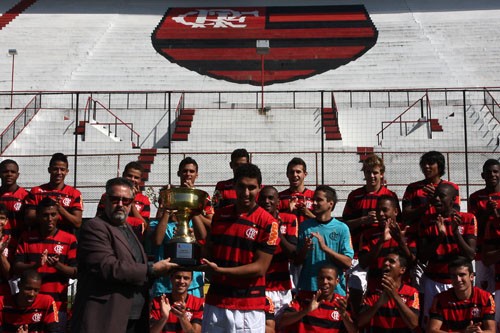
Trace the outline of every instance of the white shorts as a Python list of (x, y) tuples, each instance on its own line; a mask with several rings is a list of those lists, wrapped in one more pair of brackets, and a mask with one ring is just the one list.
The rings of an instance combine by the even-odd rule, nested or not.
[(202, 325), (202, 333), (223, 333), (230, 332), (253, 333), (265, 333), (265, 314), (264, 310), (248, 310), (250, 311), (232, 310), (226, 309), (207, 304), (205, 304), (204, 309)]
[(424, 295), (423, 317), (424, 323), (422, 324), (427, 324), (428, 319), (429, 315), (429, 311), (432, 305), (434, 297), (438, 294), (451, 288), (452, 288), (452, 284), (446, 284), (434, 281), (429, 278), (424, 274), (422, 278), (423, 279)]
[(367, 269), (363, 269), (359, 264), (358, 259), (353, 259), (351, 268), (346, 272), (347, 285), (349, 289), (354, 289), (361, 290), (364, 294), (367, 289)]
[(284, 291), (267, 291), (265, 292), (266, 296), (270, 298), (273, 301), (274, 305), (274, 311), (276, 317), (280, 314), (280, 310), (282, 309), (291, 303), (292, 299), (292, 295), (291, 290), (286, 290)]
[(491, 293), (495, 292), (495, 272), (494, 265), (487, 266), (481, 261), (475, 261), (475, 270), (476, 274), (475, 283), (476, 286)]

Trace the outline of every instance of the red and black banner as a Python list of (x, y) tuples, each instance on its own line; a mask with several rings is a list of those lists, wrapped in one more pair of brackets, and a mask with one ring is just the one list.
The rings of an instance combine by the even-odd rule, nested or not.
[[(262, 58), (264, 63), (264, 81), (266, 85), (293, 81), (298, 79), (305, 78), (337, 68), (358, 58), (376, 44), (378, 33), (363, 4), (340, 6), (262, 7), (216, 8), (170, 8), (152, 35), (152, 42), (155, 49), (170, 61), (188, 69), (215, 78), (238, 83), (247, 83), (260, 86), (262, 77)], [(256, 52), (256, 40), (269, 40), (270, 51), (262, 56)]]

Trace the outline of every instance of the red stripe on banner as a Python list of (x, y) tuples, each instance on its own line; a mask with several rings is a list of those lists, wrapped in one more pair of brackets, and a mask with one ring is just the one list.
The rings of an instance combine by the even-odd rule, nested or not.
[(257, 29), (243, 29), (231, 28), (217, 29), (213, 28), (199, 29), (167, 29), (162, 27), (157, 32), (154, 37), (158, 39), (171, 39), (175, 40), (184, 39), (210, 39), (215, 40), (238, 39), (288, 39), (292, 36), (297, 39), (301, 38), (314, 39), (337, 38), (371, 38), (375, 36), (375, 29), (371, 28), (361, 28), (357, 27), (353, 28), (339, 28), (317, 29), (271, 29), (267, 30)]
[[(214, 75), (228, 77), (234, 80), (242, 81), (247, 80), (252, 81), (256, 81), (260, 83), (261, 77), (261, 71), (226, 71), (220, 70), (222, 71), (210, 71), (208, 72)], [(291, 77), (303, 76), (310, 75), (316, 71), (314, 70), (286, 70), (282, 71), (264, 71), (264, 77), (266, 81), (272, 80), (277, 81), (288, 79)]]
[(305, 22), (328, 21), (365, 21), (367, 18), (365, 14), (356, 12), (349, 13), (297, 13), (269, 14), (269, 22), (275, 23), (276, 22)]
[[(271, 48), (270, 53), (265, 55), (265, 60), (275, 60), (292, 59), (296, 60), (305, 59), (340, 59), (352, 57), (366, 48), (365, 46), (335, 46), (337, 47), (292, 48)], [(161, 51), (178, 61), (189, 60), (239, 60), (243, 61), (248, 60), (260, 60), (260, 55), (256, 54), (256, 48), (234, 48), (214, 49), (208, 48), (204, 49), (196, 48), (173, 49), (165, 48)]]

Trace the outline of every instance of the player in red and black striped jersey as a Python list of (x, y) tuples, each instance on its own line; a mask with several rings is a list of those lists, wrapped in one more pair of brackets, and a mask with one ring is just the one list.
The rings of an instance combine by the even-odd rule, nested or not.
[[(397, 221), (398, 212), (399, 208), (397, 199), (392, 196), (380, 196), (377, 201), (376, 215), (378, 223), (378, 227), (369, 230), (364, 233), (361, 242), (359, 256), (360, 266), (368, 269), (367, 279), (368, 283), (367, 289), (372, 291), (378, 286), (379, 282), (383, 275), (383, 264), (387, 255), (392, 252), (397, 251), (403, 254), (410, 262), (410, 267), (416, 257), (416, 246), (415, 235), (411, 235), (409, 226), (402, 226)], [(409, 282), (409, 271), (406, 270), (405, 282)]]
[(419, 164), (425, 179), (414, 183), (409, 184), (403, 196), (402, 204), (403, 208), (403, 217), (405, 222), (409, 224), (418, 223), (421, 219), (422, 215), (429, 215), (435, 213), (435, 209), (432, 205), (432, 199), (435, 195), (436, 188), (442, 183), (451, 185), (456, 189), (457, 195), (455, 199), (455, 210), (460, 211), (460, 202), (459, 189), (457, 185), (442, 178), (445, 173), (445, 160), (444, 155), (436, 151), (429, 151), (421, 156)]
[(314, 215), (311, 211), (313, 203), (314, 190), (307, 189), (304, 184), (307, 173), (307, 167), (305, 161), (299, 157), (295, 157), (287, 164), (286, 175), (289, 181), (289, 188), (279, 193), (279, 211), (282, 212), (291, 213), (297, 216), (298, 222), (299, 224), (305, 220), (310, 218), (314, 218)]
[(57, 225), (59, 218), (57, 203), (49, 198), (44, 198), (37, 207), (37, 219), (39, 228), (25, 233), (21, 236), (15, 257), (14, 269), (18, 274), (30, 269), (34, 269), (42, 275), (42, 283), (40, 291), (41, 294), (50, 295), (55, 300), (60, 313), (61, 321), (61, 325), (64, 325), (67, 308), (67, 299), (69, 279), (76, 277), (77, 267), (76, 259), (77, 241), (74, 235), (58, 229)]
[(18, 285), (19, 291), (17, 294), (0, 296), (0, 326), (3, 333), (35, 332), (40, 333), (60, 332), (58, 329), (58, 310), (55, 302), (51, 296), (47, 295), (39, 294), (42, 282), (40, 274), (32, 270), (28, 270), (22, 274)]
[(266, 275), (266, 294), (272, 301), (275, 312), (279, 312), (282, 306), (289, 304), (293, 298), (291, 292), (292, 286), (290, 276), (289, 263), (296, 250), (298, 230), (297, 219), (295, 215), (287, 213), (279, 213), (277, 209), (279, 204), (278, 192), (273, 186), (264, 186), (259, 193), (258, 204), (276, 218), (279, 224), (279, 232), (280, 242), (275, 251), (270, 265)]
[(366, 268), (359, 265), (358, 260), (358, 255), (360, 248), (360, 238), (366, 233), (371, 233), (375, 232), (379, 229), (376, 214), (377, 199), (381, 196), (388, 196), (392, 197), (396, 200), (398, 212), (399, 210), (399, 203), (396, 194), (388, 189), (384, 184), (385, 166), (383, 159), (376, 155), (371, 155), (363, 161), (362, 171), (364, 175), (365, 183), (363, 187), (356, 189), (349, 194), (344, 209), (342, 217), (343, 221), (348, 225), (351, 235), (351, 239), (354, 252), (353, 266), (349, 273), (350, 302), (354, 312), (357, 313), (361, 304), (362, 296), (367, 287)]
[[(235, 176), (235, 188), (237, 195), (236, 205), (223, 207), (215, 213), (209, 233), (206, 250), (210, 260), (202, 259), (212, 273), (211, 284), (206, 297), (206, 304), (204, 313), (203, 332), (209, 332), (213, 326), (221, 327), (228, 331), (233, 331), (237, 328), (259, 331), (265, 331), (265, 309), (266, 305), (265, 288), (265, 274), (271, 262), (275, 249), (279, 242), (279, 225), (274, 217), (257, 205), (256, 198), (259, 192), (262, 180), (260, 169), (252, 164), (245, 164), (236, 169)], [(229, 319), (237, 313), (245, 313), (244, 317), (253, 318), (251, 323)]]
[[(220, 181), (216, 184), (215, 190), (212, 198), (214, 209), (217, 210), (229, 205), (235, 204), (237, 196), (234, 188), (235, 182), (234, 177), (228, 180)], [(242, 165), (250, 162), (250, 157), (248, 151), (242, 148), (234, 150), (231, 154), (230, 167), (233, 171), (233, 177), (237, 168)]]
[(59, 153), (54, 153), (51, 158), (48, 169), (50, 176), (49, 183), (34, 187), (30, 191), (26, 198), (25, 203), (26, 207), (25, 214), (25, 222), (30, 226), (36, 225), (36, 210), (39, 203), (46, 197), (50, 198), (56, 202), (60, 218), (59, 228), (68, 232), (74, 233), (74, 229), (80, 227), (82, 222), (83, 201), (80, 191), (64, 183), (66, 177), (69, 172), (68, 165), (68, 160), (65, 154)]
[(312, 297), (312, 299), (294, 299), (289, 306), (278, 320), (278, 329), (300, 333), (307, 332), (342, 332), (346, 331), (350, 333), (357, 332), (357, 329), (346, 309), (347, 305), (347, 301), (344, 297), (337, 294), (334, 291), (338, 282), (338, 269), (336, 265), (326, 264), (319, 269), (317, 276), (318, 290)]
[(380, 279), (378, 290), (368, 290), (364, 298), (362, 309), (358, 317), (358, 325), (365, 333), (378, 332), (394, 332), (396, 333), (413, 332), (418, 325), (418, 320), (420, 307), (418, 290), (408, 285), (404, 284), (403, 277), (407, 268), (407, 260), (405, 256), (393, 251), (386, 256), (382, 267), (383, 275)]
[(473, 286), (474, 274), (472, 264), (468, 259), (460, 257), (449, 263), (449, 273), (454, 287), (435, 296), (430, 313), (430, 320), (427, 326), (426, 333), (450, 332), (484, 332), (495, 333), (495, 303), (491, 294), (488, 292)]
[(464, 256), (471, 260), (475, 258), (475, 253), (477, 229), (477, 223), (475, 217), (469, 213), (457, 212), (454, 207), (454, 203), (458, 194), (454, 186), (450, 184), (442, 183), (437, 187), (435, 196), (433, 200), (433, 205), (436, 209), (436, 213), (424, 216), (419, 225), (418, 237), (419, 241), (418, 246), (420, 259), (429, 263), (424, 271), (425, 280), (424, 285), (425, 290), (424, 305), (423, 309), (425, 318), (432, 303), (432, 299), (438, 292), (446, 290), (451, 287), (451, 280), (448, 273), (448, 262), (458, 256)]
[(475, 192), (470, 195), (468, 203), (468, 211), (476, 216), (478, 226), (477, 245), (477, 251), (475, 260), (476, 276), (475, 280), (477, 285), (490, 292), (495, 292), (494, 267), (491, 265), (485, 266), (482, 259), (483, 246), (485, 231), (487, 226), (491, 221), (493, 224), (496, 219), (500, 219), (500, 214), (498, 210), (500, 207), (500, 162), (495, 159), (489, 159), (484, 163), (481, 175), (485, 182), (485, 188)]
[(28, 193), (25, 189), (21, 187), (16, 183), (19, 176), (19, 166), (14, 160), (6, 159), (0, 163), (0, 177), (1, 181), (0, 192), (0, 204), (4, 204), (8, 211), (9, 226), (12, 236), (17, 239), (21, 233), (25, 230), (23, 210), (24, 201)]
[(11, 265), (13, 261), (15, 249), (11, 252), (11, 248), (18, 242), (11, 238), (10, 230), (5, 230), (9, 226), (8, 215), (8, 211), (4, 204), (0, 204), (0, 295), (9, 295), (12, 293), (10, 288), (9, 281), (11, 277)]
[(192, 279), (192, 272), (188, 271), (176, 271), (171, 275), (172, 293), (162, 295), (153, 299), (150, 315), (151, 322), (150, 333), (183, 332), (200, 332), (203, 314), (204, 299), (188, 294), (188, 289)]

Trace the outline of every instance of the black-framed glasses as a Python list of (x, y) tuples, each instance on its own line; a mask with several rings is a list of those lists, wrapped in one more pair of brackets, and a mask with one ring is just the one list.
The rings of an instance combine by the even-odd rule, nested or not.
[(116, 196), (111, 196), (109, 195), (107, 196), (111, 203), (116, 204), (120, 203), (120, 202), (125, 206), (129, 206), (134, 200), (135, 199), (131, 198)]

